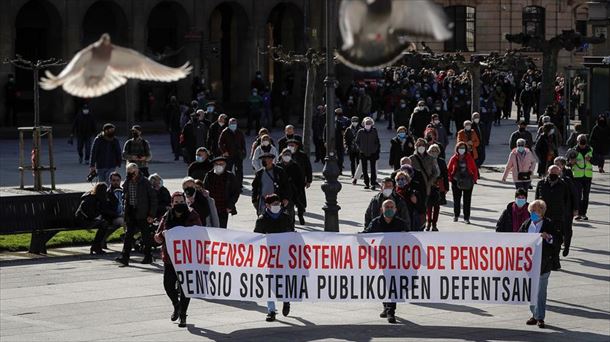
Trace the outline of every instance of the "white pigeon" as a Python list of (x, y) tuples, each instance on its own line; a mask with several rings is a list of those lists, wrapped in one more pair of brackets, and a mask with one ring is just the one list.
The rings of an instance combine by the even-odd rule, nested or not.
[(347, 65), (355, 69), (366, 71), (374, 70), (394, 63), (413, 42), (424, 40), (433, 40), (440, 41), (450, 39), (453, 33), (448, 29), (447, 20), (443, 10), (436, 4), (428, 0), (342, 0), (339, 10), (339, 26), (343, 44), (338, 53), (338, 59)]
[(109, 35), (105, 33), (98, 40), (77, 53), (59, 75), (55, 76), (47, 70), (39, 83), (42, 89), (51, 90), (61, 86), (68, 93), (74, 96), (86, 98), (98, 97), (110, 92), (126, 83), (129, 78), (151, 81), (158, 81), (169, 82), (178, 80), (186, 77), (192, 69), (188, 62), (178, 68), (164, 66), (131, 49), (113, 45)]

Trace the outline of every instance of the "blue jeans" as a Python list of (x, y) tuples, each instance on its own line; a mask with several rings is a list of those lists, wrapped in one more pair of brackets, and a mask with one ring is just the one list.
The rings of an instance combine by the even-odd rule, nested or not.
[(539, 283), (538, 296), (537, 300), (536, 305), (530, 305), (530, 309), (533, 315), (536, 320), (544, 320), (545, 316), (547, 293), (548, 281), (551, 271), (541, 274)]
[(275, 302), (273, 301), (268, 301), (267, 304), (268, 313), (275, 312), (276, 310)]
[(79, 160), (83, 158), (83, 149), (85, 158), (84, 159), (89, 162), (92, 142), (92, 138), (90, 137), (77, 137), (77, 151), (79, 156)]

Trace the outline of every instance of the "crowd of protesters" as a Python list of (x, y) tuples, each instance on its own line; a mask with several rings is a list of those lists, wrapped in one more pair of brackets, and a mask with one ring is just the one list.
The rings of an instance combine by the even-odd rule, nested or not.
[[(384, 72), (380, 78), (349, 84), (338, 96), (333, 128), (325, 127), (325, 105), (318, 106), (313, 113), (314, 163), (323, 162), (326, 146), (324, 131), (334, 128), (337, 157), (342, 174), (345, 166), (355, 187), (361, 179), (365, 188), (375, 191), (364, 213), (364, 232), (437, 231), (440, 207), (447, 204), (446, 196), (451, 190), (453, 201), (453, 220), (470, 224), (472, 194), (479, 179), (493, 127), (509, 117), (514, 103), (517, 107), (518, 130), (510, 135), (508, 159), (502, 180), (506, 181), (510, 173), (516, 189), (514, 201), (509, 203), (497, 223), (497, 232), (540, 232), (544, 239), (541, 293), (546, 294), (549, 272), (560, 268), (559, 255), (563, 243), (563, 257), (569, 254), (573, 219), (586, 221), (593, 163), (603, 172), (603, 160), (610, 147), (610, 129), (605, 115), (600, 115), (590, 135), (576, 133), (564, 158), (558, 152), (567, 134), (563, 122), (565, 111), (559, 89), (554, 103), (542, 111), (538, 108), (541, 73), (531, 68), (517, 81), (512, 73), (488, 69), (481, 72), (480, 111), (471, 113), (470, 73), (452, 70), (403, 68)], [(250, 198), (257, 215), (255, 233), (277, 233), (295, 230), (295, 224), (305, 225), (306, 191), (313, 181), (311, 159), (304, 153), (302, 137), (296, 133), (289, 114), (275, 115), (274, 103), (287, 111), (290, 106), (285, 98), (275, 102), (261, 74), (256, 73), (248, 100), (247, 125), (241, 129), (237, 118), (223, 113), (204, 87), (195, 81), (193, 89), (194, 98), (189, 106), (181, 105), (173, 95), (168, 101), (165, 118), (175, 161), (182, 158), (187, 165), (181, 189), (172, 193), (164, 187), (162, 176), (149, 172), (149, 163), (153, 158), (150, 145), (137, 124), (130, 129), (131, 137), (121, 149), (113, 124), (106, 124), (93, 141), (88, 108), (83, 108), (74, 124), (80, 163), (83, 157), (100, 182), (84, 195), (76, 216), (85, 226), (98, 229), (90, 253), (104, 254), (105, 236), (122, 225), (126, 227), (123, 250), (116, 262), (128, 266), (135, 233), (140, 232), (142, 263), (153, 263), (151, 249), (155, 243), (161, 245), (165, 265), (164, 286), (173, 305), (172, 321), (180, 319), (180, 327), (186, 326), (187, 299), (176, 284), (176, 277), (164, 245), (164, 232), (176, 226), (198, 225), (227, 228), (229, 215), (237, 215), (236, 204), (243, 190), (244, 159), (250, 158), (254, 174)], [(544, 327), (544, 303), (539, 300), (528, 323)], [(276, 143), (269, 134), (279, 117), (285, 125), (284, 134)], [(395, 323), (396, 303), (385, 303), (381, 316)], [(394, 172), (378, 182), (377, 171), (379, 163), (390, 166)], [(537, 115), (539, 128), (535, 137), (527, 130), (532, 113)], [(380, 125), (397, 133), (388, 141), (381, 141), (379, 133)], [(527, 202), (535, 169), (539, 177), (531, 203)], [(267, 321), (276, 320), (275, 302), (269, 302)], [(251, 146), (246, 145), (246, 136), (253, 128), (257, 134)], [(124, 182), (118, 170), (124, 160), (127, 175)], [(389, 159), (380, 161), (382, 148), (389, 150)], [(283, 303), (283, 315), (289, 315), (290, 303)], [(450, 139), (455, 140), (455, 149), (447, 151)], [(563, 87), (563, 79), (557, 78), (557, 87)], [(287, 96), (284, 90), (278, 96)]]

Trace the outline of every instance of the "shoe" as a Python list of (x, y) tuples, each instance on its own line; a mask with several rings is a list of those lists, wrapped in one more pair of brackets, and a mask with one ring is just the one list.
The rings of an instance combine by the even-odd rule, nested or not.
[(183, 328), (187, 326), (186, 319), (187, 315), (180, 315), (180, 320), (178, 326), (179, 327)]
[(268, 322), (272, 322), (275, 321), (276, 313), (274, 310), (273, 312), (269, 312), (266, 317), (266, 321)]
[(588, 219), (588, 218), (585, 214), (583, 217), (582, 215), (582, 220), (585, 221), (589, 220)]
[(544, 320), (538, 320), (537, 324), (539, 328), (543, 329), (545, 328), (545, 324)]
[(365, 189), (369, 189), (370, 188), (369, 185), (365, 185), (364, 188)]
[(353, 179), (352, 182), (353, 185), (356, 185), (357, 183), (357, 179)]
[(392, 324), (396, 323), (396, 320), (394, 312), (388, 312), (387, 315), (387, 319), (388, 323), (392, 323)]
[(127, 259), (121, 256), (122, 257), (119, 257), (115, 258), (115, 261), (123, 265), (124, 266), (129, 266), (129, 259)]
[(576, 221), (581, 221), (582, 219), (582, 217), (580, 216), (578, 216), (576, 217), (575, 218)]
[(471, 224), (470, 220), (468, 219), (464, 219), (464, 222), (467, 224)]
[(374, 185), (373, 185), (369, 188), (373, 191), (377, 190), (376, 189), (376, 186)]
[(174, 304), (174, 310), (171, 316), (170, 315), (170, 320), (172, 321), (176, 321), (179, 317), (180, 311), (179, 304)]
[(562, 253), (563, 257), (567, 257), (569, 253), (569, 246), (565, 246), (563, 251)]
[(453, 222), (458, 222), (458, 217), (454, 217), (453, 220)]
[(290, 312), (290, 304), (289, 302), (285, 302), (283, 303), (282, 314), (284, 316), (288, 316)]
[(89, 165), (89, 160), (86, 159), (84, 163), (87, 165)]
[(430, 231), (431, 224), (429, 223), (427, 223), (426, 226), (425, 231)]
[(305, 225), (305, 221), (303, 215), (304, 214), (298, 214), (299, 222), (300, 225)]
[(175, 156), (174, 161), (179, 161), (179, 156)]
[(91, 247), (90, 250), (90, 255), (96, 254), (97, 255), (103, 255), (107, 253), (100, 247), (95, 247), (97, 248)]
[(152, 256), (150, 255), (146, 256), (145, 256), (141, 262), (141, 264), (152, 264), (154, 260)]
[(380, 318), (387, 318), (387, 310), (385, 307), (382, 312), (379, 315)]
[(434, 231), (438, 232), (439, 231), (436, 224), (433, 224), (432, 227), (432, 231)]
[(532, 317), (526, 321), (526, 325), (535, 325), (539, 322), (533, 317)]

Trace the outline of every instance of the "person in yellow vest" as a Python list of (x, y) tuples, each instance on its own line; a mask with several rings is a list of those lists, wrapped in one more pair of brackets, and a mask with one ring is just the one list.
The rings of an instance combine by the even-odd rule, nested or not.
[(579, 220), (589, 220), (586, 215), (589, 202), (589, 197), (591, 186), (593, 173), (591, 159), (593, 155), (593, 148), (588, 143), (586, 134), (580, 134), (577, 138), (578, 144), (575, 149), (577, 154), (575, 163), (572, 167), (573, 175), (576, 187), (577, 197), (579, 201), (578, 210), (578, 216), (574, 219)]

